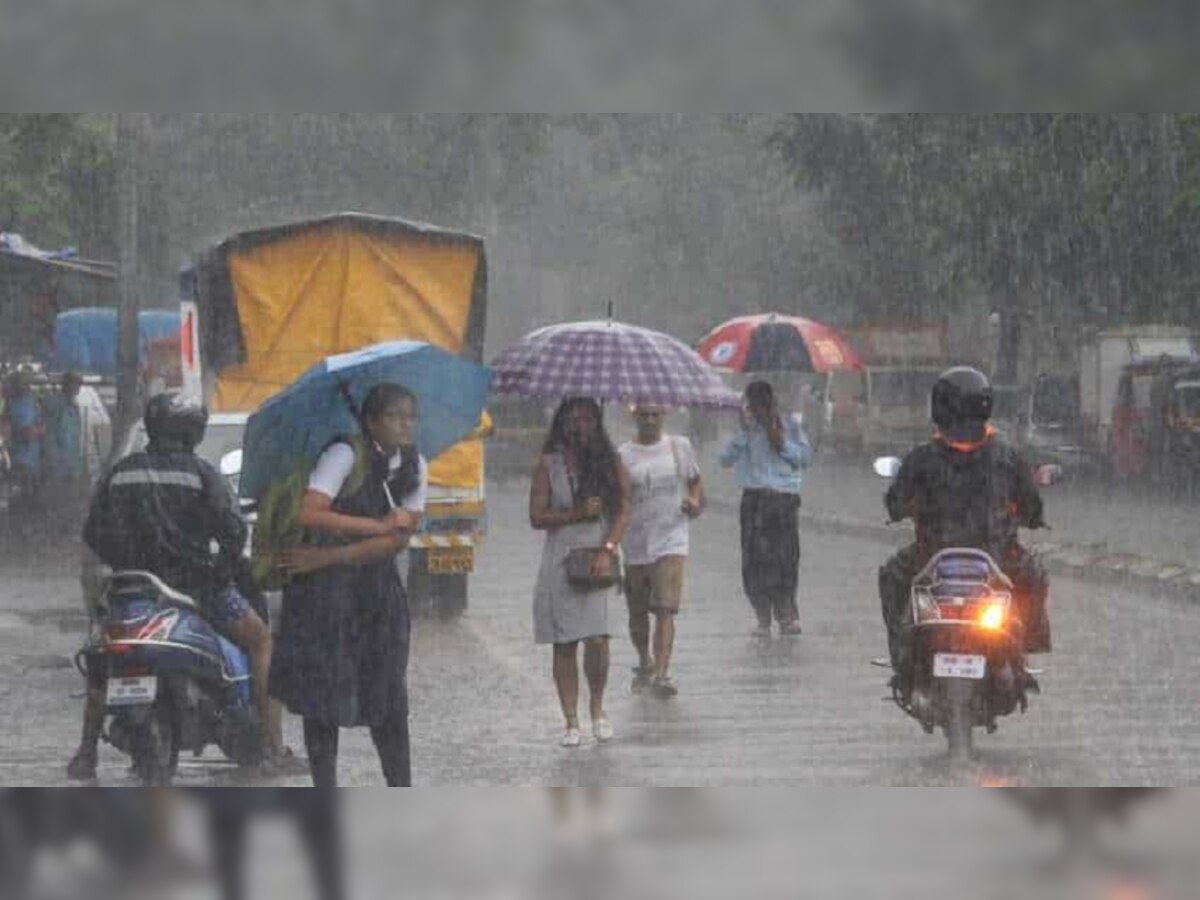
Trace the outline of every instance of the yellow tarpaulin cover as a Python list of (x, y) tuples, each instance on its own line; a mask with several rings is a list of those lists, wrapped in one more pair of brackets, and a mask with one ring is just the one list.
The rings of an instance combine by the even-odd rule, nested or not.
[[(365, 231), (334, 222), (298, 232), (282, 240), (230, 253), (229, 265), (246, 351), (247, 363), (222, 370), (211, 401), (214, 411), (252, 411), (324, 357), (391, 340), (423, 340), (457, 354), (462, 351), (471, 309), (473, 287), (480, 260), (478, 249), (418, 235)], [(431, 465), (431, 480), (439, 485), (472, 486), (478, 483), (483, 444), (475, 439), (448, 451)]]
[[(476, 438), (459, 444), (445, 451), (429, 464), (429, 476), (431, 484), (449, 487), (476, 487), (483, 464), (484, 448), (483, 440)], [(485, 412), (478, 433), (481, 437), (489, 434), (493, 426), (491, 416)]]

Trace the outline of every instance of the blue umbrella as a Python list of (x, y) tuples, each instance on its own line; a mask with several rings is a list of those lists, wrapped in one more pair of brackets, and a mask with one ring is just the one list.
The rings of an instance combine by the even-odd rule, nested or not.
[(374, 384), (394, 381), (415, 393), (422, 408), (417, 447), (428, 460), (469, 436), (479, 426), (491, 382), (491, 370), (423, 342), (404, 341), (380, 344), (352, 353), (329, 357), (306, 372), (297, 381), (264, 403), (248, 421), (239, 491), (244, 498), (258, 498), (278, 476), (292, 471), (302, 462), (312, 463), (333, 439), (357, 434), (360, 428), (350, 403), (358, 410)]

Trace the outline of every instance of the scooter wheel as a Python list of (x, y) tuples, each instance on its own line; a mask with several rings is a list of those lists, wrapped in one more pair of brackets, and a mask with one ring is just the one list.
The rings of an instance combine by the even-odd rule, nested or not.
[(131, 728), (131, 748), (134, 771), (138, 779), (145, 787), (168, 787), (174, 778), (178, 762), (179, 738), (172, 706), (161, 698), (154, 706), (150, 715), (143, 721)]
[(955, 760), (969, 759), (973, 752), (973, 712), (971, 707), (974, 691), (974, 683), (963, 679), (948, 679), (944, 685), (945, 718), (943, 728), (948, 744), (949, 756)]

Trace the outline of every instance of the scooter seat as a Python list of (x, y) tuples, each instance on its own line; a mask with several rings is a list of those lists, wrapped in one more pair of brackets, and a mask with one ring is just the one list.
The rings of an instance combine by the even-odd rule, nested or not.
[(991, 576), (991, 568), (986, 559), (973, 555), (961, 554), (950, 554), (942, 557), (938, 560), (934, 572), (934, 581), (975, 582), (987, 583)]
[(150, 593), (169, 605), (199, 613), (199, 607), (193, 598), (172, 588), (152, 573), (137, 571), (116, 572), (109, 577), (105, 593), (112, 596), (144, 595)]

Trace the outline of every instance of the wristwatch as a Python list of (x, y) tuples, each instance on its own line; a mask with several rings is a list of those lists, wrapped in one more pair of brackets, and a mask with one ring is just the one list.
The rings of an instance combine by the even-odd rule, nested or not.
[(615, 555), (617, 549), (617, 545), (613, 542), (609, 541), (602, 544), (602, 549), (606, 552), (611, 555)]

